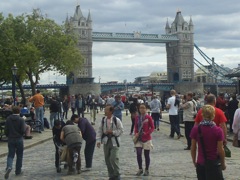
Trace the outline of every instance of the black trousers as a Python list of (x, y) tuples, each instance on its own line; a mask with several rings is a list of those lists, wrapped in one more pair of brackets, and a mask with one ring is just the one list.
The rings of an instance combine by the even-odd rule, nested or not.
[(187, 140), (187, 147), (190, 148), (191, 146), (191, 140), (190, 135), (191, 131), (194, 126), (194, 123), (196, 122), (186, 121), (184, 122), (185, 126), (185, 136)]
[(131, 128), (131, 132), (129, 133), (133, 133), (135, 122), (135, 118), (131, 118), (132, 123)]
[(86, 144), (84, 152), (85, 156), (86, 168), (91, 168), (92, 166), (92, 161), (95, 147), (96, 141), (95, 139), (94, 141), (93, 141), (89, 143), (86, 142)]

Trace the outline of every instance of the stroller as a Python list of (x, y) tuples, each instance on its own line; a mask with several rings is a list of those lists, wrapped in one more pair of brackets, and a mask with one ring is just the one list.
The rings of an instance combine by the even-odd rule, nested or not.
[(66, 153), (66, 145), (65, 145), (61, 142), (59, 142), (57, 137), (55, 136), (54, 135), (53, 140), (56, 150), (55, 160), (55, 164), (57, 169), (57, 173), (60, 173), (61, 171), (61, 165), (64, 165), (64, 169), (68, 168), (67, 167), (67, 165), (66, 160), (63, 161), (61, 157), (62, 157), (63, 153)]
[[(61, 165), (63, 165), (65, 170), (66, 168), (67, 170), (68, 165), (66, 161), (67, 151), (67, 146), (62, 143), (57, 142), (57, 139), (55, 135), (53, 138), (53, 139), (56, 149), (57, 152), (55, 153), (58, 153), (58, 159), (56, 159), (58, 163), (57, 166), (57, 173), (61, 173)], [(76, 163), (78, 159), (79, 154), (74, 149), (73, 153), (73, 157), (74, 167), (76, 166)]]

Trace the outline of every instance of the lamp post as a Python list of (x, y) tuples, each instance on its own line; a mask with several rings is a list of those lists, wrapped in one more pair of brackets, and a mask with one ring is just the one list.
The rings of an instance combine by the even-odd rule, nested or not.
[(13, 64), (15, 65), (11, 68), (13, 77), (12, 78), (12, 92), (14, 107), (16, 104), (16, 93), (15, 92), (16, 88), (15, 84), (17, 71), (19, 69), (16, 67), (16, 63)]
[(56, 87), (57, 83), (56, 81), (52, 82), (54, 83), (54, 93), (56, 98), (57, 96), (57, 91), (56, 93), (57, 89)]

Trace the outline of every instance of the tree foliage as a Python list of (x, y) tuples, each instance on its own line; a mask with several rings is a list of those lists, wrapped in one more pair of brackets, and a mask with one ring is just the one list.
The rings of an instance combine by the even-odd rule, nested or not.
[(36, 85), (37, 84), (41, 74), (47, 71), (54, 70), (67, 75), (77, 67), (75, 66), (81, 66), (83, 59), (77, 46), (77, 39), (73, 34), (65, 34), (64, 27), (57, 24), (52, 20), (42, 16), (40, 10), (36, 9), (29, 15), (25, 14), (15, 17), (13, 17), (10, 13), (6, 19), (0, 13), (0, 61), (1, 65), (0, 68), (1, 72), (0, 77), (0, 81), (4, 80), (8, 82), (12, 80), (11, 68), (15, 62), (18, 68), (17, 79), (18, 86), (20, 87), (24, 81), (30, 82), (32, 89), (32, 93), (34, 93)]

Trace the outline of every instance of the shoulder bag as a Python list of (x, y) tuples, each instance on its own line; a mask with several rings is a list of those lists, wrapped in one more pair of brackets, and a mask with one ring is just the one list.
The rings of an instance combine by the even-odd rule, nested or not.
[(202, 134), (201, 129), (201, 125), (199, 125), (198, 128), (198, 132), (200, 140), (201, 146), (202, 146), (202, 150), (204, 157), (205, 162), (204, 164), (206, 180), (223, 180), (223, 176), (222, 171), (220, 160), (219, 158), (215, 160), (211, 160), (207, 159), (206, 149), (205, 148)]
[(133, 136), (133, 141), (135, 145), (139, 140), (140, 142), (143, 132), (143, 124), (149, 120), (147, 119), (143, 121), (140, 127), (139, 131), (138, 136), (133, 135), (135, 136)]

